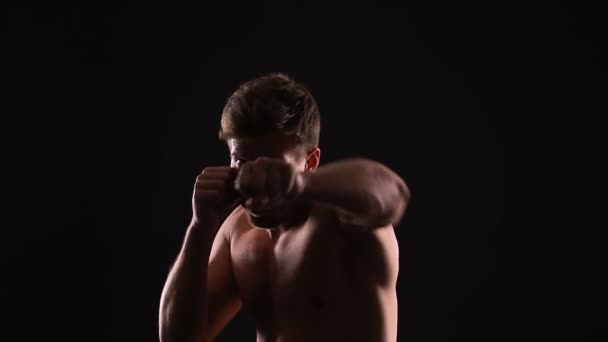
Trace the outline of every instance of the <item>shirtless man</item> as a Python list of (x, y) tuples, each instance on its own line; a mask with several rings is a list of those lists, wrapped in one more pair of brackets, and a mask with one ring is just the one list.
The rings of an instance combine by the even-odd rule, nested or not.
[(387, 167), (375, 161), (359, 158), (341, 160), (319, 167), (320, 153), (318, 146), (320, 119), (316, 101), (306, 88), (282, 74), (270, 74), (245, 83), (228, 99), (222, 115), (220, 137), (228, 143), (232, 165), (205, 168), (197, 177), (193, 193), (193, 217), (185, 235), (183, 244), (162, 291), (159, 314), (160, 342), (200, 342), (213, 340), (241, 308), (255, 321), (258, 341), (354, 341), (397, 341), (397, 308), (396, 285), (398, 273), (398, 247), (393, 226), (402, 219), (409, 197), (409, 191), (403, 180)]

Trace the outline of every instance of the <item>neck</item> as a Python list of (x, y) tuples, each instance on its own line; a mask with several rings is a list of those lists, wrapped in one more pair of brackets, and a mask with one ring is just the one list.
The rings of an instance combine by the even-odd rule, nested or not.
[(307, 221), (310, 216), (312, 209), (312, 205), (310, 202), (300, 201), (295, 201), (286, 211), (284, 221), (280, 228), (288, 230), (294, 227), (298, 227), (302, 225)]
[(256, 225), (256, 220), (249, 221), (258, 228), (266, 229), (270, 236), (274, 238), (277, 238), (284, 232), (303, 226), (309, 218), (312, 210), (312, 204), (307, 202), (299, 201), (290, 204), (285, 208), (281, 217), (276, 218), (276, 223), (270, 223), (273, 226), (264, 226), (264, 223), (268, 223), (270, 222), (257, 221), (262, 225)]

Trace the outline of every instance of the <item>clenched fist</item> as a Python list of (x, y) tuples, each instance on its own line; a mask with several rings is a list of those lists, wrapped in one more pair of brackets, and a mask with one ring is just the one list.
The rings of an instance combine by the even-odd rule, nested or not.
[(283, 201), (294, 199), (302, 192), (304, 184), (304, 179), (301, 172), (297, 171), (292, 165), (281, 160), (261, 157), (254, 161), (246, 162), (240, 169), (235, 182), (235, 188), (245, 199), (244, 205), (254, 213), (278, 207), (285, 202)]
[(197, 176), (192, 200), (193, 210), (193, 221), (213, 226), (211, 229), (217, 229), (222, 222), (239, 203), (239, 197), (234, 187), (234, 183), (238, 170), (230, 167), (219, 166), (217, 167), (207, 167)]

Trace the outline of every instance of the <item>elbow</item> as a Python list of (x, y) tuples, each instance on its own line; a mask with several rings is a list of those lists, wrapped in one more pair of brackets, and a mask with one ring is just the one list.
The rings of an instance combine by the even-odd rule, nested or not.
[(402, 180), (398, 186), (397, 185), (398, 192), (396, 195), (395, 205), (393, 207), (391, 218), (391, 224), (396, 225), (400, 223), (405, 213), (409, 203), (411, 195), (411, 193), (408, 187)]
[(378, 198), (376, 206), (377, 210), (374, 216), (378, 218), (378, 226), (393, 225), (393, 226), (399, 224), (403, 218), (411, 196), (410, 190), (404, 181), (398, 178), (395, 183), (390, 186), (390, 188), (385, 191), (385, 195)]
[(409, 203), (411, 196), (411, 192), (409, 188), (405, 182), (401, 179), (399, 179), (397, 185), (398, 194), (397, 192), (398, 201), (400, 201), (400, 205), (402, 206), (402, 214), (404, 213)]

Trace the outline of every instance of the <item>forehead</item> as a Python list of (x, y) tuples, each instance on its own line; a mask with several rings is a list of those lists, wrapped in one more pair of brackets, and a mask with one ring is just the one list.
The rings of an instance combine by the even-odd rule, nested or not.
[(235, 138), (230, 138), (228, 141), (229, 148), (232, 155), (237, 155), (242, 158), (249, 159), (254, 159), (260, 156), (275, 157), (279, 157), (292, 150), (295, 146), (292, 138), (278, 134), (269, 134), (257, 137)]

